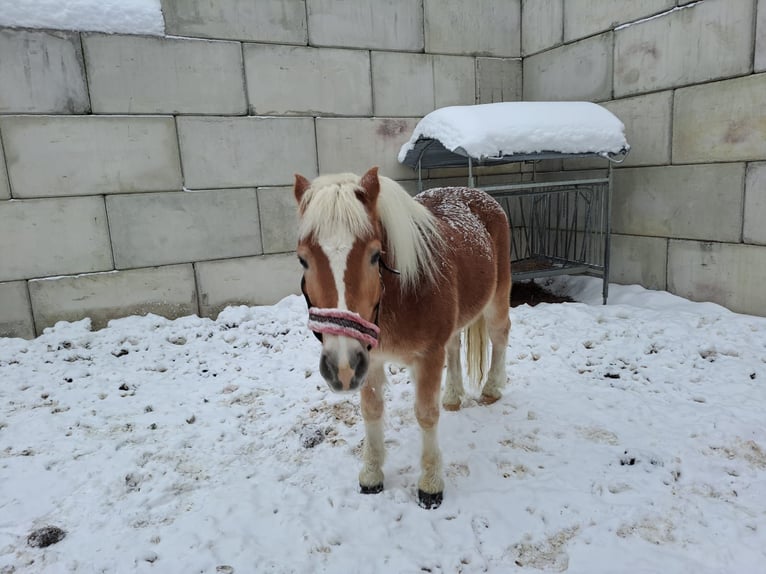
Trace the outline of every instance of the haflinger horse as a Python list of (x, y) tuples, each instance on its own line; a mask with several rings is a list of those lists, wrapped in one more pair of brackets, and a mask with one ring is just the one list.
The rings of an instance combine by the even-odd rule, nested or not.
[[(319, 176), (311, 182), (296, 174), (294, 188), (299, 214), (298, 258), (304, 269), (302, 289), (309, 307), (309, 327), (321, 341), (320, 373), (334, 392), (361, 389), (361, 409), (365, 425), (363, 464), (359, 477), (361, 493), (380, 493), (383, 489), (384, 438), (382, 417), (384, 408), (385, 361), (408, 365), (416, 385), (415, 414), (422, 431), (421, 475), (418, 484), (419, 505), (434, 509), (442, 503), (444, 484), (437, 432), (442, 371), (446, 361), (446, 381), (442, 404), (446, 410), (459, 410), (464, 395), (461, 358), (461, 332), (465, 330), (467, 372), (477, 385), (484, 380), (479, 401), (488, 405), (501, 398), (501, 388), (506, 382), (505, 356), (510, 326), (509, 303), (511, 285), (509, 224), (505, 212), (495, 200), (482, 191), (466, 188), (441, 188), (428, 190), (412, 198), (399, 184), (371, 169), (361, 177), (350, 173)], [(487, 370), (488, 338), (491, 343), (491, 361)]]

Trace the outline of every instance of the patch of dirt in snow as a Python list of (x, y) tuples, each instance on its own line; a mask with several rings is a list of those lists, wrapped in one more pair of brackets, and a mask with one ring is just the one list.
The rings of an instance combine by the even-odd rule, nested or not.
[(740, 439), (732, 446), (711, 446), (709, 451), (724, 456), (729, 460), (740, 459), (746, 461), (755, 468), (762, 469), (766, 469), (766, 452), (759, 444), (752, 440), (745, 441)]
[(667, 517), (655, 516), (647, 516), (636, 522), (624, 524), (617, 529), (616, 533), (619, 538), (627, 538), (633, 536), (638, 536), (650, 543), (659, 545), (675, 542), (676, 539), (674, 534), (675, 526), (673, 522)]
[(612, 445), (618, 445), (619, 441), (618, 437), (614, 432), (598, 427), (579, 427), (578, 431), (580, 435), (589, 440), (598, 443), (602, 443)]
[(510, 306), (514, 307), (525, 304), (530, 306), (534, 306), (540, 303), (554, 303), (573, 302), (573, 299), (564, 295), (556, 295), (534, 281), (514, 282), (511, 292), (511, 299)]
[(538, 542), (524, 541), (513, 545), (512, 550), (515, 556), (514, 561), (517, 566), (526, 568), (562, 572), (568, 569), (569, 563), (569, 557), (566, 551), (566, 544), (579, 533), (579, 526), (573, 526), (559, 531)]

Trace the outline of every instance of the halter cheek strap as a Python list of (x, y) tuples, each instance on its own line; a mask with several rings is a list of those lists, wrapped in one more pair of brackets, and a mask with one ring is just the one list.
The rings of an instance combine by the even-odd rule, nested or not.
[(308, 328), (316, 333), (323, 333), (351, 337), (367, 345), (369, 349), (377, 347), (380, 329), (377, 325), (364, 319), (356, 313), (343, 310), (311, 307), (309, 311)]

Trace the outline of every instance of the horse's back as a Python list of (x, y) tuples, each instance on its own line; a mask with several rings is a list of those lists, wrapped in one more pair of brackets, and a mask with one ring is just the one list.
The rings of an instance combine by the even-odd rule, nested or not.
[(510, 231), (506, 213), (496, 200), (483, 191), (465, 187), (432, 188), (419, 194), (414, 198), (426, 207), (443, 223), (447, 241), (454, 250), (467, 249), (478, 255), (483, 254), (494, 259), (503, 257), (498, 251), (510, 251)]

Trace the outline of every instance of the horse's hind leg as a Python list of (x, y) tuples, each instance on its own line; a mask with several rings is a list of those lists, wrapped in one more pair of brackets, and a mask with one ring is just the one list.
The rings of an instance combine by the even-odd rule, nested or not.
[(413, 368), (416, 381), (416, 396), (415, 413), (422, 432), (422, 439), (421, 474), (418, 484), (418, 494), (420, 506), (429, 509), (438, 507), (442, 503), (444, 484), (442, 473), (442, 463), (437, 434), (440, 411), (439, 402), (441, 375), (445, 357), (445, 349), (438, 349), (427, 353)]
[(359, 475), (359, 481), (361, 492), (365, 494), (374, 494), (382, 491), (384, 476), (382, 470), (385, 454), (383, 430), (384, 391), (386, 379), (382, 361), (372, 360), (370, 365), (366, 382), (361, 391), (361, 408), (365, 426), (365, 440), (363, 450), (363, 465)]
[(506, 353), (511, 322), (509, 316), (509, 303), (508, 290), (500, 289), (495, 295), (492, 303), (485, 311), (485, 318), (492, 347), (490, 368), (487, 380), (482, 390), (481, 403), (486, 404), (491, 404), (495, 402), (502, 396), (501, 389), (507, 383), (506, 362)]
[(456, 411), (460, 409), (461, 404), (464, 391), (462, 377), (462, 369), (460, 353), (461, 349), (460, 336), (459, 330), (451, 338), (447, 346), (447, 369), (445, 386), (445, 390), (442, 399), (442, 404), (445, 410), (452, 411)]

